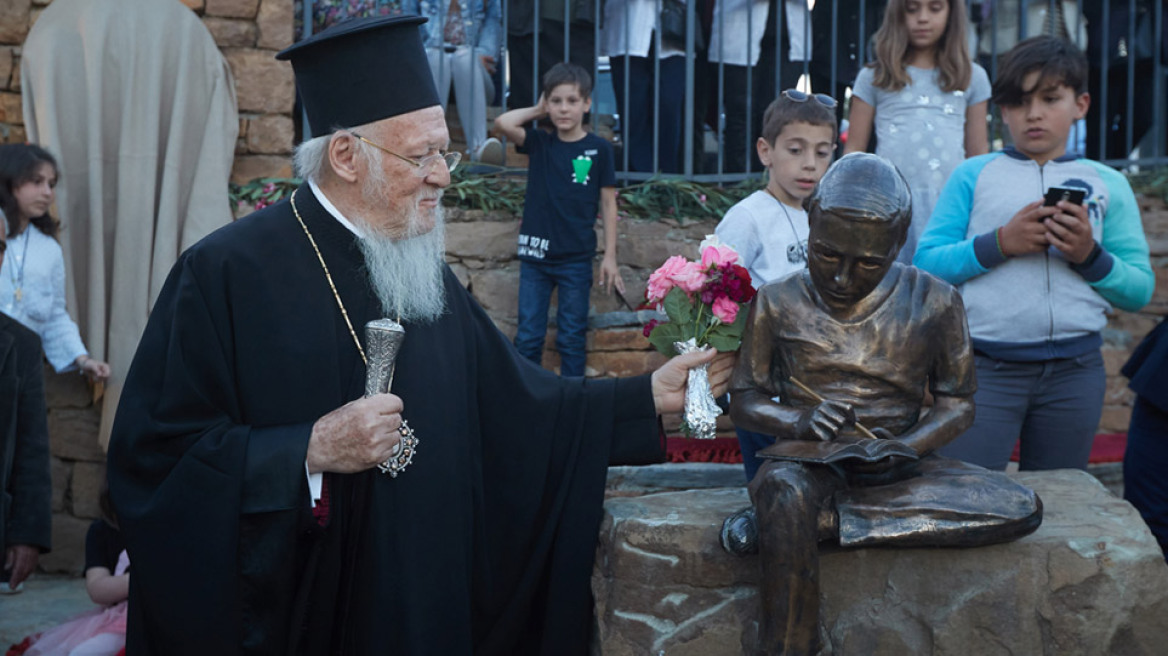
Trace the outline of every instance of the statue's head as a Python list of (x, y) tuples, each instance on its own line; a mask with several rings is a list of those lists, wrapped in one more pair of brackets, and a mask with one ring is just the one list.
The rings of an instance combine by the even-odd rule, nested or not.
[(906, 238), (912, 215), (911, 196), (907, 183), (897, 169), (884, 158), (864, 153), (852, 153), (838, 160), (826, 173), (815, 192), (805, 203), (809, 215), (808, 268), (812, 282), (824, 303), (834, 310), (846, 310), (864, 299), (876, 288), (892, 266)]

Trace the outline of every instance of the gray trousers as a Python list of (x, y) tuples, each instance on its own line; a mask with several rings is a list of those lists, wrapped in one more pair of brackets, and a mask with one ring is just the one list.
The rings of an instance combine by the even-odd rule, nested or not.
[(1076, 358), (1031, 362), (1007, 362), (980, 355), (975, 356), (978, 389), (975, 395), (976, 415), (972, 427), (936, 453), (941, 455), (980, 465), (988, 469), (1005, 470), (1015, 444), (1021, 439), (1020, 470), (1042, 470), (1066, 468), (1086, 469), (1095, 433), (1101, 417), (1106, 377), (1101, 351), (1096, 350)]
[(453, 52), (449, 53), (440, 48), (428, 48), (427, 53), (443, 109), (447, 107), (451, 85), (453, 84), (459, 118), (470, 153), (475, 153), (477, 148), (487, 139), (486, 105), (494, 97), (494, 85), (490, 76), (483, 67), (475, 50), (468, 46), (460, 46)]

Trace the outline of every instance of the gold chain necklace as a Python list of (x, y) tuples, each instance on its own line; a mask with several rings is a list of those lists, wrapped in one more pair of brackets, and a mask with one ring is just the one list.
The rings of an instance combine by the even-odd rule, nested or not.
[(368, 361), (364, 350), (355, 332), (348, 314), (322, 255), (314, 239), (298, 211), (295, 201), (297, 190), (292, 193), (290, 202), (294, 215), (307, 237), (319, 261), (335, 299), (358, 351), (364, 363), (368, 366)]
[[(411, 463), (420, 441), (403, 417), (398, 429), (400, 437), (388, 459), (376, 466), (381, 472), (395, 478)], [(336, 301), (359, 353), (367, 368), (368, 360), (365, 352), (354, 330), (349, 316), (322, 255), (312, 235), (302, 218), (295, 203), (295, 196), (297, 192), (293, 191), (290, 202), (295, 217), (302, 228), (317, 256)], [(392, 385), (392, 373), (388, 384)], [(396, 322), (400, 323), (400, 314)]]

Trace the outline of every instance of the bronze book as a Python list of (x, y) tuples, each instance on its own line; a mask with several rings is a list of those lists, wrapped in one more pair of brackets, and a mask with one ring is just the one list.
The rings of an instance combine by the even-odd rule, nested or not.
[(876, 462), (894, 456), (899, 456), (912, 460), (919, 460), (919, 455), (913, 448), (896, 439), (865, 439), (852, 441), (845, 438), (844, 440), (827, 441), (807, 440), (777, 440), (775, 444), (757, 452), (759, 458), (823, 464), (848, 461)]

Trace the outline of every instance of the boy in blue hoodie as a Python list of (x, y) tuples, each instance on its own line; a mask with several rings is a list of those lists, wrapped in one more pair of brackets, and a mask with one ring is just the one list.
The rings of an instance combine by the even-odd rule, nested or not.
[[(938, 453), (995, 469), (1005, 469), (1016, 442), (1021, 439), (1021, 469), (1085, 468), (1102, 411), (1105, 382), (1101, 334), (1112, 306), (1137, 311), (1151, 299), (1154, 280), (1138, 208), (1130, 185), (1120, 173), (1100, 163), (1065, 152), (1069, 128), (1088, 111), (1087, 60), (1073, 44), (1049, 36), (1026, 39), (1005, 54), (992, 93), (1012, 137), (1013, 147), (967, 160), (954, 171), (943, 190), (914, 257), (914, 264), (959, 287), (965, 303), (974, 350), (978, 384), (975, 425)], [(1052, 186), (1084, 190), (1082, 205), (1063, 200), (1044, 207), (1044, 193)]]

